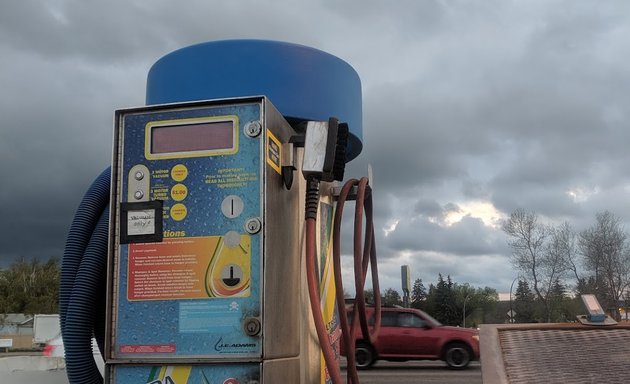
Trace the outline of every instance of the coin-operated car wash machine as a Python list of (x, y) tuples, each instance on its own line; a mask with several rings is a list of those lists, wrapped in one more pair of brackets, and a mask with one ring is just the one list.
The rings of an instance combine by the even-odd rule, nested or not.
[[(60, 308), (68, 377), (71, 383), (103, 383), (92, 357), (90, 338), (95, 335), (106, 361), (104, 382), (122, 384), (140, 383), (165, 384), (341, 383), (339, 352), (342, 341), (348, 353), (348, 382), (358, 383), (354, 362), (354, 332), (375, 339), (381, 319), (368, 328), (363, 290), (367, 273), (371, 269), (374, 292), (379, 292), (373, 236), (371, 192), (367, 178), (342, 182), (345, 164), (361, 152), (361, 90), (358, 75), (347, 63), (327, 53), (294, 44), (254, 40), (209, 42), (178, 50), (157, 61), (148, 74), (146, 107), (116, 110), (112, 166), (95, 181), (78, 209), (68, 238), (62, 268)], [(341, 277), (340, 232), (344, 202), (355, 198), (355, 289), (357, 293), (352, 324), (348, 324)]]

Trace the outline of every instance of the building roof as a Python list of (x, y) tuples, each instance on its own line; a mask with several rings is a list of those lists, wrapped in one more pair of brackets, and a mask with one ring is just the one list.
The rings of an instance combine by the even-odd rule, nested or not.
[(0, 325), (25, 325), (28, 323), (33, 321), (33, 316), (25, 314), (0, 314)]
[(483, 384), (565, 383), (616, 383), (627, 382), (627, 371), (630, 364), (630, 325), (623, 324), (604, 326), (590, 326), (577, 323), (566, 323), (562, 324), (508, 324), (482, 325), (480, 335), (482, 374)]

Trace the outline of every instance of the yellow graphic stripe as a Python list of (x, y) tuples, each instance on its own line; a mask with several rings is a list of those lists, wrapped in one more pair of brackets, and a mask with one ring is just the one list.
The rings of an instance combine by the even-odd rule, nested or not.
[(162, 366), (160, 370), (160, 372), (158, 376), (158, 379), (162, 380), (166, 376), (166, 372), (168, 368), (168, 366)]
[(183, 384), (187, 383), (193, 366), (187, 366), (179, 365), (177, 366), (171, 366), (170, 372), (170, 376), (172, 380), (175, 384)]
[[(163, 366), (161, 367), (158, 379), (163, 383), (185, 384), (187, 383), (192, 369), (192, 365), (177, 365), (175, 366)], [(170, 378), (170, 381), (166, 380), (167, 377)]]

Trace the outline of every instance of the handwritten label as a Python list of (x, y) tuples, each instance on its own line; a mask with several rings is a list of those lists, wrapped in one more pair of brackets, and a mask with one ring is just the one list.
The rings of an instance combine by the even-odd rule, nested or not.
[(127, 221), (127, 225), (128, 235), (150, 235), (155, 233), (155, 210), (151, 209), (146, 210), (136, 210), (128, 212)]

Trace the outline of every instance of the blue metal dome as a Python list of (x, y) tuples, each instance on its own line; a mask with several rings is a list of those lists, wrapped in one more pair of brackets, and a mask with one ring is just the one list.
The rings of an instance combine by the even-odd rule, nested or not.
[(361, 84), (358, 74), (348, 63), (328, 53), (312, 48), (291, 43), (262, 40), (228, 40), (203, 43), (183, 48), (166, 55), (157, 61), (149, 71), (147, 82), (146, 104), (157, 104), (234, 97), (261, 95), (267, 96), (288, 121), (292, 123), (309, 120), (327, 120), (331, 115), (349, 124), (350, 136), (348, 150), (348, 161), (358, 156), (362, 149), (362, 105)]

